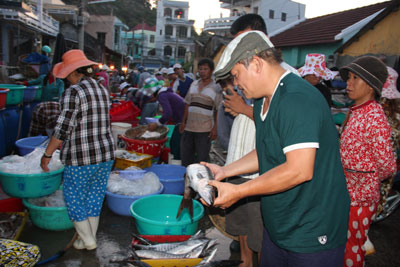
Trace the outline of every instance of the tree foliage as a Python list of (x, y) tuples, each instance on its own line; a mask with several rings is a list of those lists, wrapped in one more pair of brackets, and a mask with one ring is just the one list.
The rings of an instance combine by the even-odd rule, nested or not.
[[(120, 19), (124, 24), (128, 25), (130, 29), (139, 24), (143, 21), (149, 25), (156, 25), (156, 8), (152, 9), (150, 3), (146, 0), (117, 0), (113, 2), (93, 4), (87, 5), (87, 10), (90, 14), (97, 15), (110, 15), (112, 14)], [(62, 0), (67, 4), (75, 5), (79, 6), (81, 0)]]

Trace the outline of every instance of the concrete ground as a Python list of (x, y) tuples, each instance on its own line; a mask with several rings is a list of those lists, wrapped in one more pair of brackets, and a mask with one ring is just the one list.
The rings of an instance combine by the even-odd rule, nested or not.
[[(60, 258), (43, 266), (60, 267), (73, 267), (122, 266), (124, 265), (111, 264), (110, 260), (115, 258), (128, 257), (131, 248), (130, 244), (132, 239), (131, 232), (137, 233), (133, 217), (127, 217), (114, 214), (105, 204), (102, 211), (99, 228), (97, 236), (98, 242), (98, 248), (92, 251), (78, 250), (71, 248)], [(366, 257), (366, 267), (393, 267), (400, 266), (400, 259), (399, 255), (400, 247), (400, 209), (397, 209), (394, 213), (385, 220), (371, 226), (370, 234), (370, 238), (375, 246), (376, 254)], [(19, 240), (25, 242), (38, 245), (42, 254), (42, 260), (52, 256), (65, 247), (69, 242), (73, 236), (75, 231), (73, 229), (65, 231), (49, 231), (40, 229), (35, 226), (28, 220)], [(240, 259), (239, 252), (231, 253), (229, 247), (231, 239), (222, 234), (213, 224), (206, 214), (199, 222), (199, 228), (206, 232), (207, 236), (218, 239), (218, 252), (215, 259)], [(224, 154), (219, 148), (214, 146), (211, 152), (211, 160), (222, 165)]]

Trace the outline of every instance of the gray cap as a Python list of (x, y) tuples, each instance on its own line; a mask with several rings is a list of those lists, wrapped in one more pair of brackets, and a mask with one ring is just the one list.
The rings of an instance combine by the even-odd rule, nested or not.
[(235, 64), (244, 59), (249, 58), (269, 48), (273, 48), (274, 47), (272, 43), (269, 39), (263, 32), (259, 31), (248, 31), (239, 35), (228, 44), (223, 53), (215, 69), (214, 73), (216, 80), (220, 80), (224, 79), (228, 77), (231, 70)]

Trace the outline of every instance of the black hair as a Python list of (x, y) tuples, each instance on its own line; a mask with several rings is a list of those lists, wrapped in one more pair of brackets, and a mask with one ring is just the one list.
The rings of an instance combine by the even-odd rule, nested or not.
[(95, 72), (94, 71), (93, 66), (89, 65), (91, 66), (84, 66), (77, 69), (76, 70), (78, 73), (83, 74), (88, 77), (92, 77), (93, 76)]
[(202, 65), (208, 65), (212, 72), (213, 70), (214, 72), (214, 63), (212, 59), (208, 58), (205, 58), (201, 59), (198, 63), (198, 67), (200, 67)]
[(267, 29), (266, 24), (264, 20), (260, 15), (251, 13), (250, 14), (246, 14), (241, 16), (233, 22), (233, 23), (230, 28), (230, 33), (234, 36), (238, 34), (238, 33), (247, 29), (260, 31), (266, 34), (267, 36)]

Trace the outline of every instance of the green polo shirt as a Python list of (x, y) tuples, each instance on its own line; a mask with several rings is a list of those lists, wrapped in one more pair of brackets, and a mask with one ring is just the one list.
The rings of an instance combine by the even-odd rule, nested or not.
[(305, 182), (284, 192), (263, 196), (261, 202), (261, 208), (265, 227), (274, 243), (281, 248), (294, 252), (303, 253), (310, 253), (335, 248), (346, 243), (350, 200), (340, 159), (338, 136), (328, 105), (320, 92), (306, 81), (292, 73), (285, 73), (279, 82), (271, 100), (269, 109), (264, 121), (261, 114), (264, 98), (256, 100), (254, 106), (254, 117), (256, 125), (256, 147), (258, 158), (260, 175), (282, 164), (286, 161), (285, 153), (302, 148), (316, 148), (316, 154), (313, 177), (311, 181)]

